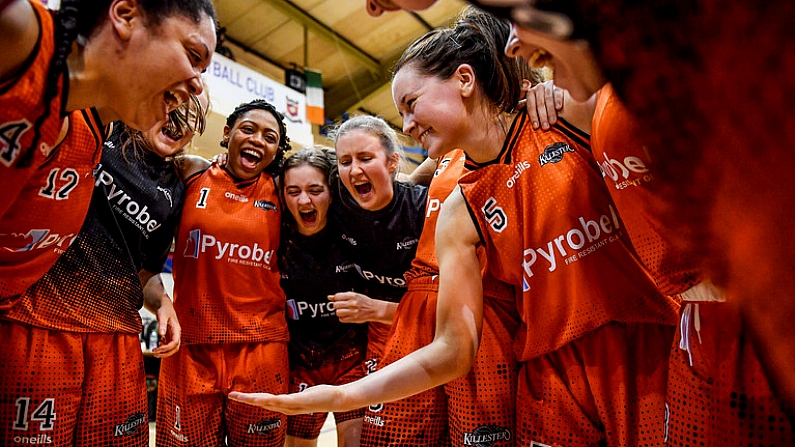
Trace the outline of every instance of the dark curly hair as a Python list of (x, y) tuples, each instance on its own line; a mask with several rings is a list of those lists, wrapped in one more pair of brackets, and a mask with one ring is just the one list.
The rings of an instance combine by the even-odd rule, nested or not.
[[(280, 134), (277, 153), (271, 163), (266, 167), (264, 171), (273, 176), (277, 176), (281, 173), (285, 152), (291, 149), (289, 142), (290, 140), (287, 134), (286, 126), (283, 114), (276, 109), (272, 104), (262, 99), (256, 99), (246, 103), (240, 104), (228, 117), (225, 124), (230, 128), (234, 127), (235, 123), (246, 113), (252, 110), (258, 109), (270, 112), (276, 119), (279, 129)], [(228, 147), (228, 143), (222, 140), (220, 144), (223, 147)]]

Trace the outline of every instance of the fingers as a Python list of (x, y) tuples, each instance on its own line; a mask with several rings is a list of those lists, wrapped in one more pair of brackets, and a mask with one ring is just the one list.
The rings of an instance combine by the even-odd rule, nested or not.
[[(558, 105), (555, 99), (555, 86), (549, 80), (550, 84), (545, 86), (543, 90), (544, 95), (545, 109), (545, 114), (547, 118), (547, 126), (543, 128), (546, 129), (557, 121), (557, 115)], [(542, 124), (543, 127), (543, 121)]]
[(246, 393), (235, 391), (228, 393), (228, 398), (234, 401), (245, 403), (250, 405), (261, 406), (267, 401), (267, 397), (272, 395), (265, 393)]
[(178, 352), (180, 345), (180, 340), (170, 340), (169, 342), (161, 345), (156, 348), (152, 349), (152, 353), (156, 356), (154, 357), (163, 358), (168, 357)]

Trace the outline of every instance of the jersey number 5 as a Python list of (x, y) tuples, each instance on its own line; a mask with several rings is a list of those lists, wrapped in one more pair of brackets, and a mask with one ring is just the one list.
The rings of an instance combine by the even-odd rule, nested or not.
[(496, 198), (490, 197), (481, 209), (493, 230), (498, 233), (502, 232), (507, 227), (507, 217), (502, 207), (497, 206)]

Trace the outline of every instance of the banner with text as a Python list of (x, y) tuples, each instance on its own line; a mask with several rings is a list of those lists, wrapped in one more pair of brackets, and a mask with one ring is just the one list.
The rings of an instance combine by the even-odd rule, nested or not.
[(306, 96), (263, 75), (231, 60), (215, 52), (212, 57), (212, 61), (203, 77), (208, 85), (211, 101), (211, 108), (212, 112), (227, 116), (240, 104), (259, 98), (263, 99), (271, 103), (285, 115), (288, 135), (293, 142), (292, 147), (309, 146), (314, 145), (314, 137), (312, 131), (312, 125), (306, 120)]

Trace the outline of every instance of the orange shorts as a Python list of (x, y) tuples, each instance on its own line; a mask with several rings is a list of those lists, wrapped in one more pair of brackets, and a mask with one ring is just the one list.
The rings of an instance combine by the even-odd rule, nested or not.
[(675, 327), (650, 324), (624, 324), (612, 323), (601, 327), (553, 352), (520, 364), (517, 398), (517, 417), (518, 445), (577, 447), (600, 445), (607, 446), (660, 446), (664, 438), (665, 404), (664, 404), (669, 352)]
[[(302, 391), (309, 387), (321, 384), (342, 385), (355, 381), (365, 376), (365, 369), (362, 355), (355, 355), (336, 364), (329, 365), (316, 369), (295, 368), (291, 370), (289, 393), (294, 393)], [(314, 439), (318, 437), (327, 417), (328, 413), (312, 413), (308, 414), (288, 416), (287, 435), (305, 439)], [(364, 417), (364, 408), (356, 410), (334, 413), (334, 420), (338, 424), (345, 421)]]
[(147, 446), (149, 441), (147, 400), (143, 362), (138, 334), (104, 333), (86, 333), (53, 331), (4, 320), (0, 320), (0, 398), (0, 445), (7, 446), (30, 444), (84, 446)]
[(736, 307), (729, 303), (713, 302), (684, 302), (681, 310), (682, 322), (678, 330), (671, 350), (667, 402), (669, 413), (667, 445), (680, 446), (706, 445), (713, 447), (724, 447), (745, 445), (784, 446), (795, 445), (795, 432), (770, 386), (751, 342), (744, 334), (742, 321)]
[(273, 394), (283, 394), (288, 391), (289, 369), (286, 342), (263, 343), (244, 343), (185, 345), (174, 355), (162, 360), (159, 380), (156, 429), (157, 446), (221, 446), (227, 436), (230, 445), (283, 447), (286, 429), (286, 415), (229, 400), (225, 397), (231, 391), (254, 392), (265, 392)]
[[(364, 416), (362, 428), (361, 446), (440, 446), (449, 444), (446, 398), (443, 387), (437, 387), (398, 401), (369, 406)], [(439, 286), (432, 284), (422, 284), (412, 280), (409, 284), (409, 289), (400, 302), (385, 346), (381, 365), (388, 365), (427, 344), (433, 339), (436, 320), (436, 290)]]
[(444, 385), (448, 408), (448, 425), (452, 446), (491, 445), (502, 447), (510, 447), (516, 445), (515, 425), (515, 409), (517, 378), (517, 363), (513, 348), (513, 338), (519, 326), (519, 317), (515, 309), (513, 293), (498, 299), (484, 296), (482, 332), (479, 349), (472, 368), (468, 374)]

